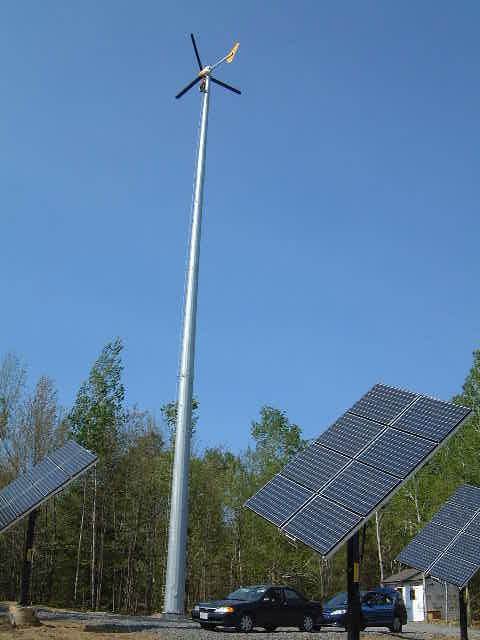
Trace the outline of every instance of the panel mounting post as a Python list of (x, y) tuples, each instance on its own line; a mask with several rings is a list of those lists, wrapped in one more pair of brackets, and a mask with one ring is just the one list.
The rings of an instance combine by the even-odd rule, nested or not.
[(38, 511), (36, 508), (35, 510), (31, 511), (29, 515), (27, 530), (25, 545), (25, 549), (22, 576), (22, 582), (20, 602), (20, 606), (28, 606), (30, 599), (30, 584), (32, 563), (33, 545), (34, 540), (35, 524)]
[(465, 597), (465, 588), (459, 590), (459, 608), (460, 628), (461, 640), (468, 640), (467, 612), (467, 607)]
[(348, 640), (359, 640), (360, 636), (361, 620), (361, 611), (359, 581), (359, 535), (357, 531), (348, 541), (347, 546), (347, 580), (348, 606), (346, 616), (346, 622), (348, 634)]

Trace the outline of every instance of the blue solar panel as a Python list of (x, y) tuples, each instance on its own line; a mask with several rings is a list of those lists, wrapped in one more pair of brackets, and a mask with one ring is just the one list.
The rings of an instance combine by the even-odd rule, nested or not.
[(448, 500), (441, 508), (433, 518), (431, 523), (438, 523), (456, 530), (463, 528), (472, 517), (474, 515), (470, 508), (466, 508)]
[[(318, 506), (328, 506), (329, 516), (334, 519), (335, 508), (341, 521), (345, 523), (345, 512), (355, 522), (366, 521), (380, 505), (384, 504), (393, 494), (440, 446), (444, 437), (457, 429), (470, 411), (407, 391), (377, 384), (344, 414), (305, 451), (301, 453), (280, 472), (280, 476), (291, 479), (292, 484), (280, 487), (275, 485), (276, 492), (272, 501), (270, 485), (264, 503), (261, 491), (244, 504), (321, 553), (331, 555), (352, 533), (355, 528), (342, 527), (329, 529)], [(297, 500), (296, 510), (284, 509), (292, 491), (298, 492), (299, 488), (307, 488), (316, 493), (303, 505)], [(425, 545), (420, 545), (415, 551), (425, 559)], [(325, 540), (325, 531), (329, 531), (330, 541)], [(315, 532), (315, 527), (327, 529)], [(339, 537), (334, 542), (335, 530)]]
[(366, 515), (380, 503), (399, 483), (399, 479), (355, 461), (335, 478), (321, 494), (326, 497), (359, 514)]
[(340, 418), (317, 439), (318, 443), (335, 450), (343, 454), (350, 456), (357, 454), (375, 438), (385, 427), (380, 424), (353, 414), (347, 413)]
[(408, 475), (425, 460), (435, 447), (435, 444), (421, 438), (388, 428), (385, 432), (382, 433), (366, 451), (359, 456), (359, 460), (400, 478), (404, 478)]
[(420, 543), (415, 539), (407, 545), (397, 557), (396, 559), (401, 562), (408, 565), (424, 571), (429, 567), (438, 555), (438, 551)]
[(92, 453), (82, 447), (77, 443), (75, 441), (71, 440), (63, 447), (59, 449), (49, 456), (50, 459), (70, 476), (74, 476), (81, 472), (85, 467), (93, 463), (96, 458)]
[(420, 543), (437, 550), (442, 551), (454, 538), (457, 534), (457, 530), (446, 527), (436, 523), (431, 522), (416, 536), (415, 540)]
[(458, 488), (453, 495), (449, 498), (448, 503), (452, 502), (460, 505), (465, 508), (470, 509), (477, 510), (480, 506), (480, 488), (469, 484), (465, 484)]
[[(62, 489), (75, 477), (89, 468), (97, 460), (95, 456), (75, 443), (70, 442), (50, 456), (45, 458), (40, 462), (0, 491), (0, 532), (6, 529), (32, 510), (39, 506), (42, 502)], [(68, 470), (76, 469), (74, 473), (69, 473), (52, 460), (63, 461)]]
[(477, 538), (480, 538), (480, 515), (477, 515), (470, 523), (466, 528), (465, 531), (466, 534), (473, 536)]
[(290, 517), (310, 498), (314, 495), (311, 491), (280, 475), (276, 475), (272, 480), (263, 487), (253, 496), (246, 502), (246, 506), (269, 521), (279, 526), (285, 522)]
[[(397, 559), (405, 564), (424, 569), (430, 575), (462, 588), (480, 567), (479, 523), (480, 513), (480, 489), (471, 485), (464, 485), (458, 489), (440, 509), (429, 524), (421, 531), (399, 555)], [(425, 566), (420, 567), (413, 551), (419, 547), (428, 549), (429, 553)]]
[(473, 564), (463, 559), (446, 552), (432, 567), (429, 571), (429, 574), (441, 580), (443, 580), (460, 588), (463, 588), (478, 570), (478, 564)]
[(420, 397), (413, 405), (394, 422), (395, 427), (426, 438), (439, 442), (449, 435), (449, 434), (468, 414), (471, 410), (463, 406), (445, 402), (426, 397)]
[(413, 402), (417, 395), (413, 393), (381, 384), (377, 384), (362, 397), (349, 411), (366, 418), (372, 419), (387, 425), (393, 420)]
[(283, 529), (283, 531), (324, 555), (328, 554), (340, 540), (350, 533), (361, 520), (361, 517), (348, 511), (318, 495), (297, 514), (293, 517)]
[(349, 463), (350, 459), (334, 451), (328, 449), (317, 444), (313, 444), (300, 453), (288, 464), (283, 469), (281, 474), (312, 490), (317, 491), (321, 488)]

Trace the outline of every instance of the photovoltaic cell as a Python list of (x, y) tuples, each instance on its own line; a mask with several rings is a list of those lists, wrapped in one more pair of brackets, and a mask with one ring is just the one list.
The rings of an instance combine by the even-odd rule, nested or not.
[(479, 541), (471, 536), (463, 534), (460, 534), (453, 544), (448, 549), (449, 554), (465, 560), (479, 567), (480, 565), (480, 548)]
[(476, 537), (477, 539), (480, 538), (480, 515), (477, 515), (467, 527), (465, 530), (465, 533), (472, 536)]
[(247, 501), (245, 505), (258, 514), (278, 526), (282, 524), (298, 510), (314, 493), (292, 481), (280, 475), (276, 476)]
[(406, 411), (399, 419), (394, 422), (395, 427), (433, 440), (439, 442), (445, 438), (468, 414), (470, 410), (464, 406), (456, 405), (425, 397), (420, 397), (415, 404)]
[(407, 545), (397, 557), (400, 562), (424, 571), (429, 567), (438, 555), (438, 551), (422, 544), (418, 542), (415, 539)]
[(367, 419), (347, 412), (322, 434), (317, 440), (318, 443), (349, 456), (353, 456), (358, 453), (376, 437), (385, 427), (382, 425)]
[(400, 483), (399, 479), (367, 466), (359, 462), (355, 462), (338, 475), (328, 486), (321, 495), (334, 501), (351, 510), (364, 516), (377, 506), (390, 491)]
[(448, 503), (452, 502), (460, 505), (468, 509), (473, 509), (474, 511), (479, 508), (480, 504), (480, 488), (472, 485), (465, 484), (458, 488), (453, 495), (449, 498)]
[(408, 391), (398, 389), (381, 384), (377, 384), (360, 399), (349, 411), (363, 417), (372, 419), (387, 425), (411, 404), (417, 395)]
[(328, 449), (317, 444), (313, 444), (300, 453), (288, 464), (282, 470), (281, 474), (314, 491), (318, 491), (351, 461), (349, 458), (334, 451)]
[[(0, 532), (6, 529), (38, 506), (44, 501), (61, 490), (76, 477), (85, 471), (96, 462), (96, 456), (73, 441), (71, 441), (51, 455), (46, 457), (40, 462), (0, 491)], [(65, 464), (66, 469), (61, 468), (54, 460), (61, 461)]]
[(91, 463), (95, 458), (92, 453), (82, 447), (72, 440), (69, 443), (49, 456), (52, 461), (70, 476), (75, 476), (87, 465)]
[(457, 534), (457, 530), (445, 527), (439, 524), (431, 522), (416, 536), (415, 540), (420, 543), (438, 551), (443, 550), (454, 538)]
[[(385, 503), (402, 484), (439, 448), (444, 438), (457, 429), (470, 410), (378, 383), (328, 429), (306, 450), (301, 453), (282, 470), (279, 475), (244, 504), (284, 530), (321, 553), (329, 556), (352, 535), (361, 523), (369, 519), (380, 505)], [(408, 554), (426, 563), (431, 554), (428, 544), (420, 544), (409, 548)], [(461, 499), (473, 500), (471, 491)], [(443, 527), (451, 528), (452, 522), (442, 522)], [(428, 541), (428, 530), (424, 534), (424, 542)], [(294, 504), (289, 506), (289, 501), (293, 498)], [(307, 499), (301, 491), (307, 491)], [(444, 538), (449, 536), (443, 531)]]
[(361, 517), (342, 508), (321, 497), (317, 496), (304, 508), (288, 522), (282, 530), (325, 556), (334, 545), (356, 527), (361, 520)]
[(473, 516), (472, 510), (459, 505), (449, 499), (441, 508), (433, 518), (431, 523), (438, 523), (456, 530), (462, 529)]
[[(479, 542), (480, 532), (480, 488), (469, 485), (462, 485), (448, 500), (435, 515), (432, 520), (409, 544), (399, 555), (396, 559), (406, 564), (425, 570), (428, 574), (461, 588), (467, 583), (480, 567), (480, 546)], [(415, 549), (421, 547), (429, 549), (431, 555), (427, 559), (427, 564), (421, 568), (416, 562)]]
[(388, 428), (385, 432), (382, 433), (366, 451), (359, 456), (359, 460), (376, 468), (401, 478), (405, 477), (419, 465), (435, 448), (435, 444), (426, 440)]
[(478, 564), (475, 565), (463, 559), (446, 552), (445, 554), (438, 559), (429, 571), (429, 574), (439, 579), (455, 585), (461, 588), (469, 581), (478, 570)]

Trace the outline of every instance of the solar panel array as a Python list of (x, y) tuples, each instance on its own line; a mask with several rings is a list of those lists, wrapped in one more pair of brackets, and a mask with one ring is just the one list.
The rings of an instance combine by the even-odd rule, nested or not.
[(0, 533), (6, 530), (46, 500), (60, 491), (95, 464), (97, 460), (96, 456), (75, 442), (71, 440), (5, 487), (0, 492)]
[(412, 566), (434, 577), (459, 587), (463, 588), (480, 568), (480, 488), (466, 484), (459, 488), (440, 509), (429, 524), (402, 550), (397, 559), (407, 565)]
[(290, 537), (299, 540), (326, 557), (331, 555), (430, 457), (470, 414), (470, 409), (378, 383), (371, 389), (312, 444), (294, 458), (268, 483), (246, 502), (245, 506), (275, 525)]

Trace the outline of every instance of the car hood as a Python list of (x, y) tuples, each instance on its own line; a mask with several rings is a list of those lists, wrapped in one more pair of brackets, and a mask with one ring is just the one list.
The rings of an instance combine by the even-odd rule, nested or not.
[(238, 600), (233, 600), (224, 599), (220, 600), (198, 603), (199, 608), (200, 607), (212, 608), (214, 607), (216, 608), (224, 606), (236, 606), (240, 605), (247, 604), (248, 601)]

